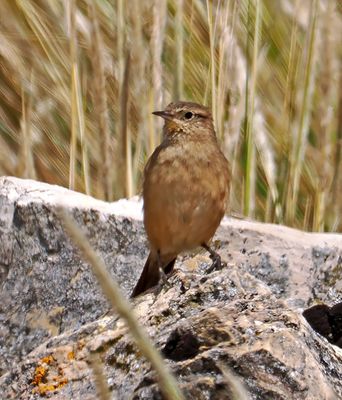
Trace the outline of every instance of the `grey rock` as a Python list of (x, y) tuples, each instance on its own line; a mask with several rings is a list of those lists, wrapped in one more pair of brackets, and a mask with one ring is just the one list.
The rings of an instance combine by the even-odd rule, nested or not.
[(13, 178), (0, 178), (0, 264), (1, 268), (0, 319), (0, 373), (25, 356), (44, 340), (68, 329), (78, 328), (87, 322), (95, 320), (109, 310), (108, 306), (88, 265), (81, 260), (77, 251), (66, 236), (56, 215), (56, 207), (62, 203), (86, 232), (91, 243), (101, 255), (112, 273), (120, 284), (124, 292), (130, 291), (139, 274), (140, 265), (147, 252), (142, 224), (128, 218), (113, 215), (110, 205), (66, 189), (41, 183)]
[[(226, 372), (232, 372), (250, 399), (342, 399), (342, 350), (314, 332), (301, 314), (303, 309), (317, 302), (325, 302), (332, 305), (342, 300), (342, 236), (337, 234), (311, 234), (280, 226), (225, 218), (218, 231), (214, 243), (227, 265), (222, 270), (206, 273), (210, 260), (206, 253), (181, 256), (174, 274), (159, 294), (146, 294), (134, 300), (135, 311), (178, 379), (187, 399), (232, 399), (232, 384)], [(32, 181), (2, 177), (0, 181), (0, 358), (0, 399), (39, 399), (43, 394), (53, 399), (98, 399), (89, 360), (92, 353), (98, 355), (114, 399), (162, 399), (155, 374), (135, 346), (122, 320), (112, 315), (88, 265), (84, 262), (64, 232), (56, 215), (56, 206), (65, 206), (83, 229), (126, 295), (130, 293), (142, 269), (147, 253), (147, 247), (141, 220), (118, 215), (114, 204), (108, 204), (62, 188)]]

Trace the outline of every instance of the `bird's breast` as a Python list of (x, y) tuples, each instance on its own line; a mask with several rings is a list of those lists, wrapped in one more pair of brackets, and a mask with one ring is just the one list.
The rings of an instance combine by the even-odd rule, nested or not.
[(202, 145), (198, 143), (187, 143), (180, 146), (170, 146), (159, 152), (158, 157), (152, 158), (146, 171), (143, 189), (144, 205), (144, 219), (146, 231), (152, 246), (164, 248), (169, 247), (177, 248), (177, 252), (200, 245), (204, 241), (208, 241), (213, 235), (223, 215), (228, 195), (228, 164), (218, 147), (210, 144)]

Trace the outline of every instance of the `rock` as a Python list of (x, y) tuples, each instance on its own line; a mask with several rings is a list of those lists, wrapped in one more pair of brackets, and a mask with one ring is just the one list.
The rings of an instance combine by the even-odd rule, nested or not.
[[(203, 399), (232, 399), (231, 372), (250, 399), (342, 399), (342, 350), (315, 332), (302, 315), (304, 309), (319, 302), (333, 306), (342, 301), (342, 234), (311, 234), (280, 226), (225, 218), (215, 237), (215, 244), (227, 266), (221, 270), (206, 273), (211, 261), (205, 252), (180, 257), (174, 274), (158, 295), (150, 293), (134, 299), (135, 312), (164, 356), (177, 378), (186, 398)], [(2, 177), (0, 181), (0, 276), (2, 289), (0, 295), (0, 364), (2, 368), (0, 380), (0, 399), (38, 399), (47, 394), (52, 399), (98, 399), (89, 359), (93, 354), (99, 358), (114, 399), (161, 399), (155, 374), (136, 348), (122, 320), (111, 314), (88, 265), (83, 262), (65, 234), (55, 212), (58, 205), (66, 207), (86, 232), (92, 244), (104, 259), (111, 273), (120, 284), (124, 293), (129, 294), (141, 271), (147, 252), (142, 222), (138, 219), (118, 215), (117, 204), (108, 204), (62, 188), (27, 180)], [(129, 203), (135, 211), (142, 205)]]
[(124, 217), (114, 215), (116, 207), (75, 192), (59, 187), (32, 181), (0, 177), (0, 263), (1, 273), (0, 314), (0, 373), (5, 371), (11, 365), (24, 357), (45, 339), (63, 332), (67, 329), (78, 328), (87, 322), (94, 321), (109, 310), (108, 305), (101, 293), (89, 267), (83, 262), (66, 236), (56, 215), (56, 205), (63, 204), (86, 231), (90, 241), (104, 259), (110, 270), (120, 283), (124, 292), (129, 293), (138, 276), (141, 264), (147, 253), (143, 228), (140, 222)]

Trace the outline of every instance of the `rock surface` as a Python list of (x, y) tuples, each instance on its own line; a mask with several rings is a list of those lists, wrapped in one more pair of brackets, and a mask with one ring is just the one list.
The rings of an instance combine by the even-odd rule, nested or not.
[[(219, 271), (206, 273), (210, 260), (205, 252), (181, 257), (176, 266), (177, 271), (170, 279), (170, 286), (163, 288), (160, 294), (147, 294), (134, 300), (136, 314), (168, 361), (187, 398), (202, 399), (231, 399), (231, 384), (226, 372), (234, 372), (237, 380), (242, 383), (250, 399), (342, 399), (342, 350), (313, 331), (301, 314), (306, 307), (322, 302), (331, 306), (342, 301), (342, 235), (306, 233), (280, 226), (225, 218), (215, 237), (215, 244), (227, 266)], [(154, 372), (135, 347), (122, 321), (109, 313), (109, 307), (102, 295), (89, 266), (80, 259), (77, 251), (66, 236), (56, 215), (56, 206), (65, 206), (86, 232), (92, 244), (104, 259), (111, 273), (120, 284), (124, 293), (129, 294), (139, 275), (148, 252), (141, 219), (118, 215), (117, 204), (108, 204), (62, 188), (27, 180), (2, 177), (0, 181), (0, 348), (0, 399), (39, 399), (44, 394), (53, 399), (97, 399), (92, 370), (89, 363), (91, 354), (103, 360), (104, 372), (115, 399), (161, 399)], [(140, 215), (141, 203), (132, 205), (136, 215)]]

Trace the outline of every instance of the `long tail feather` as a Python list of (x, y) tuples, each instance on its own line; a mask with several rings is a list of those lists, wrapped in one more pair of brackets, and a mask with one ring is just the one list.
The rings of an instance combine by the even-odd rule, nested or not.
[[(140, 277), (130, 297), (133, 298), (144, 292), (150, 288), (158, 284), (160, 277), (158, 255), (155, 255), (150, 252), (150, 253), (147, 259)], [(167, 275), (172, 272), (176, 259), (176, 257), (165, 265), (161, 265)]]
[(147, 259), (140, 277), (131, 295), (132, 298), (137, 296), (145, 291), (151, 287), (155, 286), (158, 282), (160, 277), (158, 262), (157, 257), (150, 253)]

